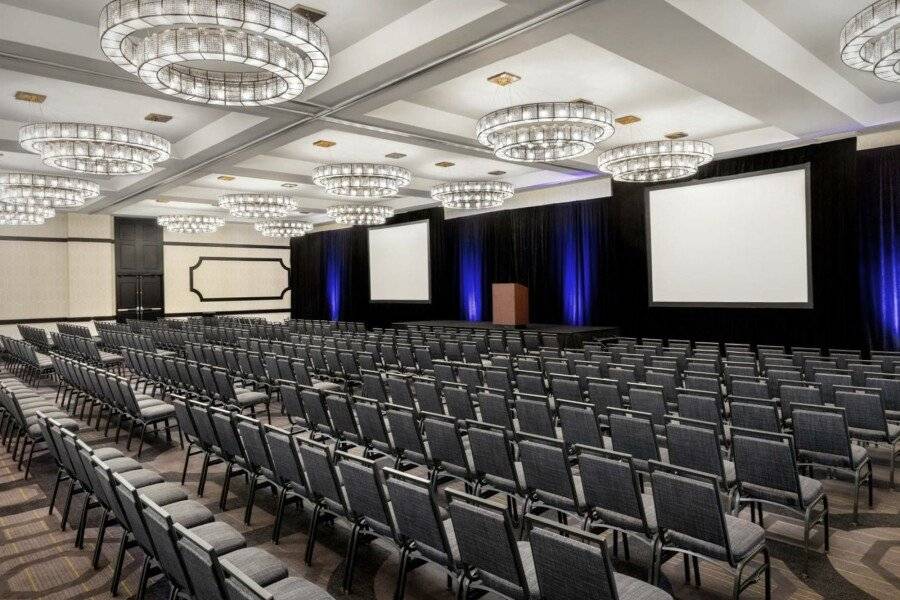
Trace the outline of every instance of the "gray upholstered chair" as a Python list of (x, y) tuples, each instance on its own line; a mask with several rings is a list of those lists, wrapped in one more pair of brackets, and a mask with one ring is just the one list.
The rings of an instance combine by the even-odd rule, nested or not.
[(861, 442), (881, 444), (886, 444), (890, 452), (890, 487), (894, 490), (896, 457), (900, 452), (900, 425), (888, 422), (885, 407), (882, 390), (877, 388), (855, 388), (833, 385), (835, 405), (844, 408), (851, 437)]
[(566, 514), (581, 516), (585, 513), (584, 497), (580, 477), (573, 473), (565, 442), (557, 439), (522, 433), (517, 433), (519, 457), (524, 475), (526, 498), (524, 513), (543, 508), (548, 508), (556, 511), (561, 519), (565, 519)]
[(730, 399), (731, 421), (732, 427), (737, 427), (779, 433), (781, 432), (781, 421), (778, 411), (778, 400), (733, 396)]
[(573, 401), (557, 400), (557, 412), (563, 440), (568, 448), (578, 444), (593, 447), (604, 448), (604, 441), (596, 406), (590, 403)]
[(295, 439), (288, 431), (269, 425), (264, 425), (265, 439), (272, 461), (275, 477), (278, 484), (275, 515), (272, 537), (274, 543), (278, 545), (286, 507), (289, 502), (298, 502), (302, 508), (303, 498), (309, 498), (307, 484)]
[(698, 421), (678, 416), (667, 416), (666, 421), (666, 431), (668, 458), (669, 463), (715, 476), (724, 492), (731, 498), (736, 487), (735, 468), (733, 463), (724, 459), (718, 431), (715, 424), (704, 421)]
[(347, 515), (346, 503), (339, 477), (336, 471), (332, 454), (332, 448), (325, 444), (306, 439), (295, 438), (307, 483), (306, 488), (310, 499), (314, 504), (306, 550), (305, 561), (307, 565), (311, 565), (319, 526), (324, 514), (337, 517)]
[(515, 406), (518, 428), (521, 432), (554, 438), (559, 436), (549, 398), (545, 395), (536, 395), (517, 392), (515, 396)]
[(470, 449), (472, 454), (476, 478), (475, 494), (485, 491), (501, 492), (507, 496), (507, 503), (514, 516), (516, 515), (517, 498), (524, 495), (524, 477), (521, 462), (515, 461), (513, 448), (512, 431), (499, 426), (475, 421), (466, 422)]
[(657, 438), (652, 417), (649, 413), (619, 409), (608, 408), (608, 412), (611, 442), (613, 450), (631, 455), (635, 468), (642, 473), (649, 473), (649, 466), (648, 461), (653, 460), (659, 461), (662, 456), (657, 443)]

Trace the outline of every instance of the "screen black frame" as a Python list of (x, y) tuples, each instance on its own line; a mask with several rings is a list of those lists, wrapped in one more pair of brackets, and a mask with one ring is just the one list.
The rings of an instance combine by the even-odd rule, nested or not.
[[(812, 246), (811, 232), (812, 228), (811, 215), (811, 164), (807, 162), (788, 166), (770, 169), (751, 171), (734, 175), (703, 179), (696, 179), (659, 186), (646, 187), (643, 194), (647, 266), (648, 307), (736, 308), (781, 308), (814, 309), (813, 291)], [(650, 210), (650, 192), (659, 190), (704, 184), (791, 171), (804, 171), (805, 183), (805, 204), (807, 263), (807, 302), (690, 302), (654, 301)]]
[[(366, 234), (367, 261), (369, 286), (369, 304), (431, 304), (432, 300), (431, 263), (431, 219), (420, 219), (420, 220), (369, 227)], [(372, 278), (371, 255), (371, 230), (394, 228), (420, 224), (426, 223), (426, 230), (428, 253), (426, 265), (427, 267), (427, 274), (428, 296), (427, 300), (388, 300), (384, 299), (376, 300), (372, 298)]]

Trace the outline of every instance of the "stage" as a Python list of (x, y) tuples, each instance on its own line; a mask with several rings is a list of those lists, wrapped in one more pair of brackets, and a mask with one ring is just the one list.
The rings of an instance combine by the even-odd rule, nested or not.
[(522, 326), (500, 325), (489, 322), (457, 321), (449, 320), (429, 320), (427, 321), (414, 321), (396, 322), (391, 325), (395, 327), (420, 326), (480, 330), (528, 330), (543, 333), (555, 334), (558, 338), (561, 347), (579, 348), (587, 341), (598, 338), (614, 337), (618, 335), (618, 328), (614, 326), (578, 326), (543, 324), (534, 323)]

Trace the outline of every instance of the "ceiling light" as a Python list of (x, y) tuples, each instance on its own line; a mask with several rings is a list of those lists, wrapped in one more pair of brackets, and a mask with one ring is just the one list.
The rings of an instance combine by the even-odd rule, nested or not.
[(329, 140), (321, 139), (314, 142), (313, 143), (314, 146), (322, 148), (329, 148), (335, 146), (336, 142)]
[(387, 219), (393, 216), (394, 212), (392, 208), (386, 206), (374, 205), (338, 205), (327, 208), (326, 212), (327, 216), (335, 220), (338, 224), (361, 225), (380, 225), (385, 223)]
[(227, 175), (221, 175), (216, 178), (221, 181), (228, 182), (232, 181), (236, 179), (236, 177)]
[(650, 182), (674, 180), (694, 175), (700, 166), (712, 160), (714, 156), (713, 146), (707, 142), (690, 140), (663, 140), (631, 144), (614, 148), (601, 153), (598, 159), (599, 170), (612, 174), (615, 181), (636, 182)]
[(290, 197), (272, 194), (261, 194), (244, 193), (224, 195), (220, 197), (217, 204), (221, 208), (227, 209), (233, 217), (239, 218), (262, 219), (281, 217), (299, 208), (296, 200)]
[(403, 153), (397, 152), (393, 152), (388, 154), (387, 155), (386, 153), (385, 158), (394, 159), (400, 159), (406, 157), (407, 155)]
[(0, 178), (0, 202), (60, 208), (67, 207), (78, 207), (84, 205), (86, 200), (99, 197), (100, 191), (99, 185), (91, 181), (66, 176), (25, 173), (1, 173)]
[(46, 220), (55, 217), (55, 210), (49, 207), (19, 204), (9, 204), (0, 202), (0, 225), (42, 225)]
[(294, 183), (286, 182), (287, 183), (282, 183), (281, 186), (283, 188), (293, 189), (298, 187), (298, 184)]
[(179, 214), (181, 215), (165, 215), (157, 218), (157, 223), (167, 231), (175, 233), (211, 233), (216, 231), (224, 225), (224, 219), (220, 217), (189, 215)]
[(295, 13), (305, 18), (314, 23), (325, 17), (327, 13), (317, 9), (305, 6), (301, 4), (296, 4), (291, 10), (291, 12)]
[(455, 165), (455, 163), (448, 161), (443, 161), (435, 163), (435, 166), (445, 168), (451, 167)]
[(594, 104), (558, 102), (527, 104), (506, 108), (487, 114), (478, 121), (476, 128), (478, 141), (483, 145), (491, 147), (497, 157), (504, 160), (528, 162), (542, 162), (574, 158), (591, 152), (599, 142), (608, 138), (613, 134), (612, 115), (608, 109)]
[(342, 163), (316, 167), (313, 174), (313, 182), (324, 189), (328, 194), (355, 197), (369, 197), (374, 198), (395, 196), (401, 187), (408, 185), (411, 179), (411, 174), (407, 169), (393, 165), (366, 163)]
[(143, 118), (146, 120), (152, 122), (166, 123), (172, 120), (173, 117), (170, 115), (161, 114), (157, 113), (150, 113)]
[(451, 209), (472, 209), (493, 208), (502, 206), (503, 202), (512, 196), (514, 192), (512, 184), (500, 181), (459, 181), (441, 184), (432, 188), (430, 197), (441, 202), (444, 208)]
[(498, 73), (487, 78), (488, 81), (502, 87), (507, 86), (520, 80), (520, 76), (504, 71), (505, 72)]
[(500, 176), (506, 174), (506, 171), (500, 170), (494, 170), (487, 173), (490, 175), (496, 176)]
[[(328, 72), (330, 55), (325, 33), (305, 17), (265, 0), (207, 0), (201, 1), (169, 0), (112, 0), (100, 12), (101, 49), (110, 60), (128, 72), (137, 75), (150, 87), (185, 100), (207, 104), (233, 106), (254, 106), (280, 103), (297, 97), (305, 87), (318, 82)], [(219, 66), (223, 62), (236, 68), (228, 70)]]
[(665, 134), (664, 137), (671, 140), (680, 139), (688, 137), (688, 133), (680, 131), (675, 131), (677, 132), (673, 132)]
[(634, 115), (624, 115), (619, 117), (615, 118), (615, 122), (621, 125), (628, 125), (636, 123), (642, 120), (641, 118)]
[(900, 81), (900, 33), (896, 30), (900, 14), (900, 4), (895, 0), (879, 0), (853, 16), (844, 26), (840, 35), (840, 49), (843, 62), (849, 66), (860, 70), (873, 72), (880, 79), (895, 82)]
[(167, 160), (170, 155), (170, 143), (163, 138), (151, 133), (124, 127), (78, 123), (51, 122), (25, 125), (19, 129), (18, 138), (20, 145), (26, 150), (40, 155), (44, 164), (64, 170), (104, 175), (141, 174), (150, 172), (156, 163)]
[(282, 238), (300, 237), (312, 231), (314, 225), (308, 222), (294, 219), (279, 219), (259, 222), (254, 224), (255, 229), (265, 237)]
[(31, 92), (21, 91), (17, 91), (14, 96), (16, 100), (34, 103), (42, 103), (46, 100), (47, 96), (42, 94)]

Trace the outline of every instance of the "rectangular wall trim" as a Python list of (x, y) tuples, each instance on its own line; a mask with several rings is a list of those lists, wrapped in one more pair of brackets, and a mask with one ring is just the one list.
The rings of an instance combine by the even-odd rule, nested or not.
[(49, 317), (22, 319), (18, 319), (0, 320), (0, 325), (27, 324), (35, 323), (64, 322), (100, 321), (112, 321), (116, 320), (116, 315), (110, 316), (95, 316), (73, 317)]
[(172, 313), (166, 313), (164, 317), (185, 317), (211, 315), (225, 315), (248, 314), (260, 314), (283, 313), (289, 313), (291, 312), (289, 308), (279, 309), (261, 309), (239, 310), (221, 310), (206, 312), (194, 312)]
[(198, 247), (229, 248), (258, 249), (271, 249), (288, 250), (291, 248), (287, 245), (281, 245), (245, 244), (223, 243), (197, 242), (184, 242), (164, 241), (163, 246), (177, 246)]
[(0, 241), (15, 241), (38, 242), (53, 242), (57, 243), (78, 242), (114, 243), (114, 239), (98, 238), (72, 237), (61, 238), (63, 237), (48, 237), (26, 236), (0, 236)]

